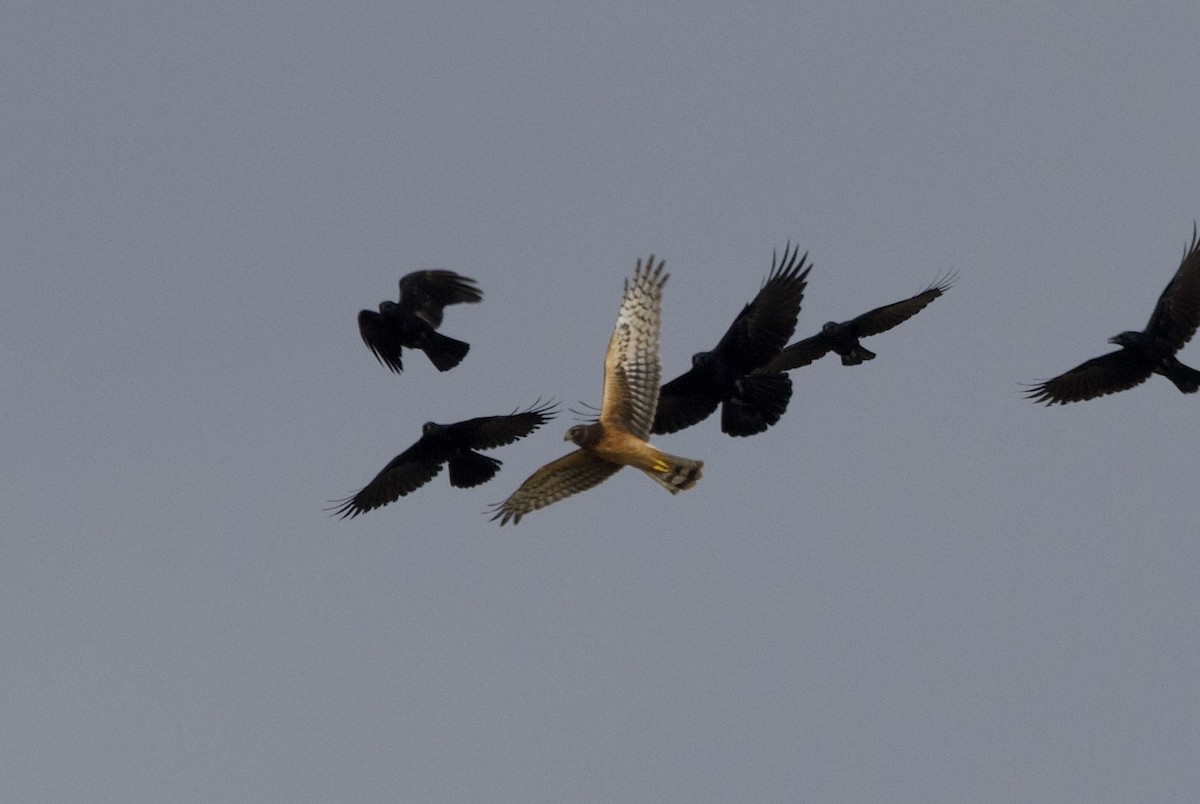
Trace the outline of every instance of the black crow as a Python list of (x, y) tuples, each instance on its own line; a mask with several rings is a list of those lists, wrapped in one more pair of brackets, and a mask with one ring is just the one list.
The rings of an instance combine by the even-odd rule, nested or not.
[(509, 444), (529, 434), (554, 417), (554, 403), (540, 406), (536, 403), (532, 408), (508, 415), (482, 417), (445, 425), (427, 421), (422, 428), (422, 437), (388, 463), (369, 484), (352, 496), (335, 502), (332, 511), (342, 518), (350, 518), (390, 503), (422, 486), (441, 472), (442, 464), (449, 463), (449, 479), (452, 486), (463, 488), (473, 487), (490, 480), (498, 471), (503, 462), (476, 452)]
[(761, 369), (765, 372), (790, 370), (808, 365), (831, 351), (839, 353), (843, 365), (856, 365), (875, 358), (876, 354), (862, 346), (859, 339), (884, 332), (911, 318), (944, 293), (955, 280), (956, 275), (951, 273), (935, 282), (925, 290), (905, 300), (877, 308), (844, 322), (826, 322), (819, 333), (790, 345)]
[(784, 373), (752, 373), (778, 354), (794, 332), (811, 265), (805, 266), (807, 252), (802, 256), (788, 243), (781, 261), (774, 254), (772, 270), (753, 301), (746, 305), (712, 351), (695, 353), (691, 369), (661, 387), (652, 433), (658, 434), (675, 432), (704, 420), (722, 405), (721, 430), (732, 436), (749, 436), (763, 431), (777, 422), (785, 411), (792, 392), (790, 379)]
[(1185, 251), (1179, 267), (1159, 298), (1145, 330), (1123, 332), (1109, 339), (1109, 343), (1121, 346), (1120, 350), (1091, 359), (1054, 378), (1033, 386), (1026, 394), (1028, 399), (1049, 405), (1082, 401), (1125, 390), (1141, 384), (1155, 372), (1167, 378), (1183, 393), (1193, 393), (1200, 389), (1200, 372), (1180, 362), (1175, 355), (1194, 335), (1200, 322), (1200, 241), (1194, 224), (1192, 243)]
[(382, 365), (397, 373), (402, 370), (401, 347), (423, 350), (439, 371), (446, 371), (459, 364), (468, 352), (470, 345), (434, 331), (441, 325), (444, 306), (459, 303), (476, 303), (482, 300), (482, 292), (474, 286), (476, 281), (447, 270), (425, 270), (404, 275), (399, 282), (399, 302), (385, 301), (379, 304), (379, 312), (363, 310), (357, 315), (361, 337)]

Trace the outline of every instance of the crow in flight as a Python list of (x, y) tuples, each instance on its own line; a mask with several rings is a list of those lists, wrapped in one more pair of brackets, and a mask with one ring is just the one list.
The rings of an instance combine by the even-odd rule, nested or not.
[(644, 267), (639, 259), (632, 281), (626, 281), (618, 317), (606, 351), (601, 405), (597, 422), (570, 427), (563, 439), (574, 442), (578, 448), (538, 469), (508, 498), (491, 509), (502, 526), (511, 520), (517, 524), (525, 514), (597, 485), (625, 466), (637, 467), (671, 493), (692, 488), (700, 478), (703, 462), (664, 453), (647, 443), (655, 413), (661, 373), (659, 350), (662, 289), (668, 277), (651, 256)]
[(693, 355), (691, 369), (662, 386), (652, 433), (672, 433), (702, 421), (722, 405), (721, 430), (732, 436), (749, 436), (763, 431), (777, 422), (785, 411), (792, 392), (791, 380), (781, 371), (755, 371), (777, 355), (794, 332), (811, 265), (805, 266), (807, 254), (801, 255), (788, 243), (781, 261), (774, 254), (772, 270), (755, 298), (745, 306), (713, 350)]
[(481, 417), (446, 425), (426, 421), (422, 428), (422, 437), (388, 463), (368, 485), (350, 497), (334, 502), (333, 513), (343, 518), (350, 518), (390, 503), (422, 486), (440, 473), (443, 464), (449, 463), (449, 479), (452, 486), (463, 488), (473, 487), (490, 480), (498, 471), (503, 462), (475, 451), (507, 445), (529, 434), (554, 417), (554, 404), (540, 405), (536, 403), (532, 408), (508, 415)]
[(1194, 224), (1192, 243), (1185, 251), (1181, 264), (1160, 296), (1144, 331), (1125, 331), (1109, 339), (1109, 343), (1119, 345), (1121, 349), (1089, 360), (1054, 378), (1033, 386), (1026, 394), (1026, 398), (1048, 405), (1076, 402), (1126, 390), (1142, 383), (1155, 373), (1167, 377), (1182, 393), (1193, 393), (1200, 389), (1200, 372), (1180, 362), (1175, 355), (1194, 335), (1200, 322), (1200, 241)]
[(875, 309), (844, 322), (827, 322), (818, 334), (789, 345), (761, 370), (765, 372), (790, 370), (808, 365), (831, 351), (839, 353), (843, 365), (856, 365), (875, 358), (876, 354), (861, 345), (859, 338), (880, 334), (911, 318), (944, 293), (955, 280), (956, 274), (950, 273), (913, 297)]
[(475, 281), (447, 270), (427, 270), (407, 274), (399, 280), (399, 302), (385, 301), (380, 303), (378, 312), (363, 310), (358, 314), (358, 325), (362, 339), (382, 365), (397, 373), (402, 371), (401, 347), (423, 350), (439, 371), (446, 371), (459, 364), (468, 352), (470, 345), (434, 331), (441, 325), (444, 306), (459, 303), (476, 303), (482, 300), (482, 292), (475, 286)]

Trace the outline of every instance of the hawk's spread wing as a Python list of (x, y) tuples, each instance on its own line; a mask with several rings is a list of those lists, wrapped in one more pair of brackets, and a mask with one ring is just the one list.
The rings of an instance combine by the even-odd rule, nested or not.
[(516, 525), (525, 514), (597, 485), (619, 470), (621, 466), (604, 460), (585, 450), (578, 449), (538, 469), (514, 492), (503, 502), (494, 506), (492, 520), (499, 519), (502, 526), (511, 519)]
[(475, 450), (495, 448), (509, 444), (527, 435), (554, 417), (554, 403), (539, 406), (536, 402), (532, 408), (508, 415), (480, 417), (456, 423), (447, 427), (452, 442), (464, 448)]
[(450, 270), (426, 270), (407, 274), (399, 280), (400, 307), (406, 312), (420, 317), (436, 330), (442, 323), (444, 306), (459, 303), (479, 303), (482, 299), (482, 293), (475, 285), (475, 280), (461, 276)]
[(956, 273), (952, 272), (936, 281), (925, 290), (907, 299), (871, 310), (847, 322), (856, 337), (867, 337), (887, 331), (914, 316), (942, 294), (951, 286), (957, 277)]
[(603, 393), (600, 409), (600, 421), (627, 431), (643, 440), (649, 436), (654, 419), (661, 377), (659, 347), (662, 289), (669, 275), (663, 273), (664, 262), (660, 260), (656, 267), (652, 255), (645, 265), (639, 259), (632, 280), (626, 281), (619, 315), (610, 340), (605, 361)]
[(403, 345), (397, 329), (391, 326), (379, 313), (368, 310), (361, 310), (358, 316), (358, 325), (362, 339), (380, 363), (394, 372), (398, 373), (402, 371), (402, 361), (401, 354)]
[(1089, 360), (1058, 376), (1033, 387), (1026, 393), (1026, 398), (1048, 405), (1076, 402), (1126, 390), (1141, 384), (1152, 375), (1152, 365), (1128, 349), (1121, 349)]
[(1179, 267), (1159, 298), (1146, 329), (1147, 333), (1163, 340), (1170, 344), (1177, 350), (1183, 347), (1195, 333), (1200, 322), (1200, 242), (1197, 238), (1197, 231), (1194, 224), (1193, 239), (1191, 245), (1186, 251)]

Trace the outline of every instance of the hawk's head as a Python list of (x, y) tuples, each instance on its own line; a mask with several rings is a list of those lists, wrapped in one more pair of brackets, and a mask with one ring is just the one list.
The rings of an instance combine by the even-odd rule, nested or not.
[(601, 440), (603, 433), (603, 426), (598, 422), (590, 424), (582, 425), (575, 425), (568, 429), (564, 436), (564, 440), (573, 441), (578, 447), (590, 447), (595, 445)]

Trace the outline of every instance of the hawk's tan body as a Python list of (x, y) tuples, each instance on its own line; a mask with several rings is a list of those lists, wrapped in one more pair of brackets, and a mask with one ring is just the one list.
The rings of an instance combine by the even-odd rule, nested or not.
[(506, 500), (496, 507), (494, 519), (518, 522), (524, 514), (596, 485), (626, 465), (641, 469), (673, 494), (696, 485), (704, 463), (661, 452), (647, 442), (654, 419), (661, 376), (659, 345), (662, 288), (667, 279), (661, 260), (655, 268), (652, 256), (644, 268), (639, 260), (632, 281), (626, 281), (621, 307), (605, 358), (604, 383), (599, 422), (571, 427), (564, 438), (577, 444), (580, 448), (538, 469)]

